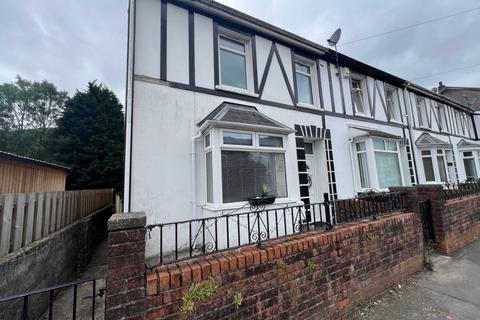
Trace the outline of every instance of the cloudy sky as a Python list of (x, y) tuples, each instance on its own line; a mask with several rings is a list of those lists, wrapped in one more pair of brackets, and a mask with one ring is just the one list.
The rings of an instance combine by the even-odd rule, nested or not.
[[(441, 80), (447, 85), (480, 87), (480, 2), (476, 0), (453, 1), (443, 0), (429, 1), (407, 0), (402, 1), (366, 0), (323, 1), (307, 0), (219, 0), (225, 4), (326, 46), (326, 40), (338, 26), (343, 30), (339, 51), (381, 69), (429, 88)], [(17, 74), (29, 79), (40, 80), (46, 79), (54, 83), (60, 88), (72, 93), (77, 89), (83, 89), (88, 81), (99, 80), (114, 90), (123, 103), (124, 97), (126, 51), (127, 0), (0, 0), (0, 83), (13, 81)], [(348, 42), (407, 26), (469, 10), (475, 10), (409, 29), (353, 43)]]

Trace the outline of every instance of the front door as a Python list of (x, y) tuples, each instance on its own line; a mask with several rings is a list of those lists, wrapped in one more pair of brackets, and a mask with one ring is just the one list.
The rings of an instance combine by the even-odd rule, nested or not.
[(309, 188), (309, 193), (310, 203), (316, 203), (321, 202), (320, 193), (320, 187), (318, 181), (318, 171), (319, 173), (318, 164), (318, 160), (315, 156), (314, 145), (313, 143), (305, 143), (305, 152), (307, 169)]

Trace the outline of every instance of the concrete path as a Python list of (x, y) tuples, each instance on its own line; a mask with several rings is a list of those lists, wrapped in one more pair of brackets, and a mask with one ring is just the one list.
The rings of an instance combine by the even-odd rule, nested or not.
[(451, 256), (434, 255), (434, 272), (427, 271), (417, 274), (413, 279), (366, 303), (356, 312), (352, 319), (386, 320), (409, 319), (446, 319), (451, 320), (480, 319), (480, 240), (478, 240), (458, 251)]
[[(81, 280), (96, 279), (96, 288), (97, 294), (100, 290), (105, 288), (107, 249), (107, 243), (105, 239), (94, 250), (91, 260), (85, 270), (76, 280)], [(92, 283), (90, 282), (78, 286), (78, 291), (76, 319), (81, 320), (92, 319)], [(55, 298), (53, 305), (53, 319), (72, 319), (72, 314), (73, 288), (61, 290)], [(95, 302), (95, 319), (104, 319), (105, 299), (105, 295), (102, 297), (96, 297)], [(39, 319), (48, 319), (48, 312)]]

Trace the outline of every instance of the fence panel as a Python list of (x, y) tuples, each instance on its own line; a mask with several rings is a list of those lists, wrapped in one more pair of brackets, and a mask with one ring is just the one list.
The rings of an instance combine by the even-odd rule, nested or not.
[(59, 192), (31, 193), (10, 194), (0, 195), (0, 257), (17, 250), (31, 243), (70, 224), (79, 219), (89, 215), (98, 210), (113, 205), (113, 189), (99, 189), (97, 190), (84, 190)]

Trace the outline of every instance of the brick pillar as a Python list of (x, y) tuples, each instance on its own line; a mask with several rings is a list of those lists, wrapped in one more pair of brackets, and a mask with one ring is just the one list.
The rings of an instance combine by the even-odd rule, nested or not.
[(112, 215), (108, 222), (108, 239), (106, 293), (106, 315), (105, 319), (144, 319), (146, 295), (145, 280), (145, 233), (146, 217), (144, 212), (137, 212), (133, 213), (122, 213)]

